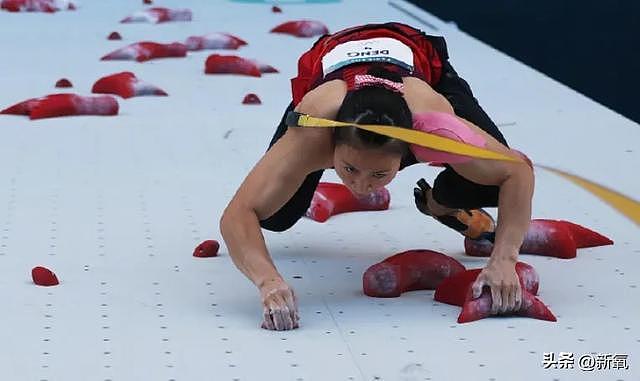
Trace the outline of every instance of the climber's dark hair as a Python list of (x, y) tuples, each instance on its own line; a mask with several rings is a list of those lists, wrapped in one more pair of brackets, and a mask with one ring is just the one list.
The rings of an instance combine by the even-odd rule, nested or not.
[[(402, 94), (377, 85), (348, 91), (337, 114), (336, 120), (349, 123), (390, 125), (412, 129), (412, 114)], [(335, 145), (346, 144), (356, 148), (378, 148), (386, 151), (403, 155), (408, 149), (408, 143), (400, 140), (354, 127), (336, 127), (334, 131)], [(374, 65), (368, 70), (367, 74), (377, 77), (387, 79), (395, 82), (402, 83), (402, 79), (399, 74), (390, 71), (380, 65)]]

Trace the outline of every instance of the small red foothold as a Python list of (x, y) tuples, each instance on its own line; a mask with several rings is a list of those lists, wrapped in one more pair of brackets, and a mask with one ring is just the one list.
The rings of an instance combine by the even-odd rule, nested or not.
[(143, 0), (143, 3), (147, 5), (153, 4), (153, 1), (151, 0)]
[(328, 28), (321, 22), (313, 20), (299, 20), (297, 21), (291, 21), (283, 23), (271, 29), (270, 33), (282, 33), (304, 38), (312, 37), (327, 34), (329, 33)]
[(28, 116), (33, 120), (38, 119), (78, 115), (98, 115), (109, 116), (118, 114), (119, 107), (116, 99), (111, 96), (97, 96), (93, 97), (74, 94), (53, 94), (42, 97), (29, 99), (9, 107), (1, 111), (0, 114), (15, 115), (24, 115)]
[(181, 57), (186, 57), (187, 53), (187, 46), (180, 43), (174, 43), (164, 44), (147, 41), (134, 43), (122, 48), (116, 50), (102, 57), (101, 60), (134, 60), (139, 62), (143, 62), (158, 58)]
[(33, 281), (36, 285), (45, 286), (54, 286), (60, 284), (55, 274), (50, 270), (46, 268), (38, 266), (32, 269), (32, 277)]
[(65, 78), (61, 78), (63, 79), (58, 80), (55, 85), (56, 88), (69, 88), (73, 87), (72, 83), (67, 79)]
[(318, 222), (324, 222), (330, 217), (341, 213), (365, 211), (371, 211), (388, 210), (390, 202), (390, 192), (384, 187), (376, 190), (365, 196), (356, 196), (343, 184), (339, 183), (321, 182), (317, 186), (309, 207), (305, 214), (308, 217)]
[(250, 93), (243, 98), (242, 104), (246, 104), (259, 105), (262, 103), (260, 99), (256, 94)]
[(260, 68), (254, 61), (241, 57), (233, 55), (228, 55), (212, 54), (206, 59), (205, 66), (205, 74), (230, 74), (243, 75), (255, 77), (261, 77), (262, 75)]
[(282, 13), (282, 9), (281, 8), (277, 6), (273, 6), (272, 8), (272, 12), (275, 13)]
[(122, 40), (122, 36), (117, 32), (116, 33), (115, 31), (108, 35), (108, 40)]
[[(520, 249), (520, 253), (527, 254), (532, 254), (567, 259), (576, 258), (578, 248), (587, 248), (614, 244), (612, 240), (596, 232), (577, 224), (565, 220), (532, 219)], [(490, 256), (493, 249), (493, 244), (486, 240), (472, 240), (467, 238), (465, 241), (465, 251), (467, 255), (474, 256), (482, 256), (486, 257)]]
[(210, 257), (216, 257), (219, 249), (219, 243), (215, 240), (205, 240), (195, 248), (193, 255), (195, 257), (205, 258)]

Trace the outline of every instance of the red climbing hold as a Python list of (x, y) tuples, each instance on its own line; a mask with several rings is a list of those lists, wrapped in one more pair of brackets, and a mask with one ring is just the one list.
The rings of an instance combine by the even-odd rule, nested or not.
[(74, 4), (67, 0), (0, 0), (0, 8), (12, 12), (40, 12), (53, 13), (62, 10), (75, 10), (76, 8)]
[[(434, 299), (444, 303), (461, 306), (462, 310), (458, 318), (458, 323), (464, 323), (479, 320), (491, 316), (492, 297), (489, 287), (485, 286), (480, 297), (473, 299), (472, 285), (476, 280), (482, 269), (464, 270), (444, 280), (436, 289)], [(515, 312), (515, 315), (550, 321), (556, 321), (555, 315), (535, 296), (538, 290), (539, 283), (537, 274), (532, 267), (519, 261), (516, 265), (516, 271), (520, 280), (523, 298), (520, 310)]]
[(237, 37), (227, 33), (211, 33), (203, 36), (192, 36), (187, 38), (185, 44), (190, 51), (196, 51), (206, 49), (230, 49), (235, 50), (247, 44), (247, 42)]
[(151, 0), (143, 0), (143, 4), (148, 5), (153, 4), (153, 1)]
[(116, 33), (115, 31), (108, 35), (108, 40), (122, 40), (122, 39), (121, 35), (117, 32)]
[(0, 114), (27, 115), (33, 120), (37, 119), (78, 115), (116, 115), (118, 112), (118, 104), (116, 99), (111, 96), (103, 96), (87, 97), (74, 94), (54, 94), (39, 98), (34, 98), (19, 103), (4, 110), (0, 111)]
[(72, 83), (67, 79), (65, 78), (61, 78), (63, 79), (58, 80), (55, 85), (56, 88), (69, 88), (73, 87)]
[(328, 28), (322, 23), (318, 21), (308, 20), (301, 20), (297, 21), (292, 21), (286, 22), (277, 26), (270, 31), (272, 33), (278, 33), (289, 34), (298, 37), (312, 37), (330, 33), (329, 32)]
[(153, 95), (160, 96), (167, 96), (168, 94), (163, 90), (155, 86), (139, 80), (132, 72), (121, 72), (101, 78), (92, 86), (92, 93), (113, 94), (118, 95), (125, 99), (137, 96)]
[(546, 221), (546, 224), (559, 223), (565, 226), (570, 233), (574, 240), (577, 248), (588, 248), (608, 245), (612, 245), (614, 242), (609, 238), (594, 231), (577, 224), (567, 221), (562, 220), (558, 221), (550, 220), (539, 220), (542, 221)]
[(101, 60), (135, 60), (139, 62), (147, 61), (152, 59), (176, 57), (185, 57), (187, 54), (187, 49), (185, 45), (180, 43), (161, 44), (159, 43), (145, 41), (132, 44), (112, 52), (101, 58)]
[(363, 275), (363, 288), (366, 295), (374, 297), (399, 297), (403, 292), (418, 290), (433, 290), (445, 279), (465, 270), (464, 266), (453, 258), (441, 253), (429, 250), (410, 250), (392, 256), (368, 268)]
[(261, 73), (280, 73), (277, 69), (270, 65), (261, 62), (256, 60), (251, 60), (259, 69)]
[[(594, 231), (568, 221), (540, 219), (534, 219), (531, 222), (520, 250), (521, 254), (533, 254), (568, 259), (575, 258), (577, 249), (582, 248), (610, 245), (614, 243), (610, 239)], [(467, 255), (481, 257), (490, 256), (493, 248), (493, 244), (486, 240), (472, 240), (467, 238), (465, 241), (465, 251)]]
[(273, 13), (282, 13), (282, 9), (280, 7), (276, 6), (272, 6), (272, 9), (271, 9)]
[(306, 216), (318, 222), (324, 222), (331, 216), (347, 212), (365, 211), (384, 210), (388, 209), (390, 201), (390, 194), (386, 188), (381, 188), (362, 198), (356, 197), (344, 184), (334, 183), (322, 182), (318, 184), (310, 205), (306, 213)]
[(219, 249), (219, 243), (215, 240), (205, 240), (196, 247), (193, 253), (193, 257), (199, 257), (203, 258), (210, 257), (216, 257)]
[(141, 22), (158, 23), (174, 21), (192, 21), (192, 12), (188, 9), (172, 9), (161, 7), (154, 7), (139, 11), (127, 17), (120, 21), (122, 23), (132, 23)]
[(44, 267), (39, 266), (32, 269), (32, 277), (33, 281), (36, 285), (45, 286), (54, 286), (60, 284), (55, 274), (50, 270)]
[(253, 61), (240, 57), (232, 55), (225, 55), (213, 54), (208, 57), (205, 64), (205, 74), (236, 74), (257, 77), (261, 77), (261, 70)]
[(250, 93), (243, 98), (242, 104), (260, 105), (262, 103), (260, 99), (256, 94)]

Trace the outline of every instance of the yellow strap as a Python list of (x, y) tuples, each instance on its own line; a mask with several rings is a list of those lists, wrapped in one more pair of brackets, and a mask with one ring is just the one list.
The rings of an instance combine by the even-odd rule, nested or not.
[(535, 166), (545, 169), (558, 175), (570, 181), (588, 191), (608, 204), (620, 213), (624, 215), (636, 224), (640, 226), (640, 202), (637, 201), (618, 192), (583, 178), (551, 167), (540, 165)]
[(433, 134), (416, 130), (384, 125), (373, 125), (348, 123), (319, 118), (303, 114), (299, 116), (298, 125), (306, 127), (339, 127), (354, 126), (368, 131), (373, 132), (422, 146), (440, 151), (484, 159), (490, 159), (525, 163), (520, 157), (511, 157), (500, 153)]

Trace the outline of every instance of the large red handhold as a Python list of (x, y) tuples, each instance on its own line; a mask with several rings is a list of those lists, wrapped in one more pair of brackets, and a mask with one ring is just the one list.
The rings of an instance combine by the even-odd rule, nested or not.
[[(476, 280), (482, 269), (472, 269), (463, 271), (444, 280), (436, 289), (434, 299), (444, 303), (461, 306), (462, 310), (458, 318), (458, 323), (464, 323), (479, 320), (491, 316), (492, 297), (489, 287), (485, 286), (480, 297), (473, 299), (472, 285)], [(519, 261), (516, 266), (516, 271), (520, 280), (522, 291), (522, 302), (520, 310), (516, 311), (515, 315), (550, 321), (556, 321), (555, 315), (535, 296), (538, 290), (539, 282), (537, 274), (532, 267)]]
[(379, 263), (373, 265), (367, 269), (363, 275), (363, 290), (366, 295), (374, 297), (397, 297), (405, 292), (417, 290), (433, 290), (445, 279), (465, 270), (464, 266), (453, 258), (441, 253), (429, 250), (409, 250), (390, 257)]
[(196, 51), (206, 49), (228, 49), (235, 50), (243, 46), (247, 45), (247, 42), (237, 37), (227, 33), (213, 33), (201, 36), (192, 36), (187, 38), (185, 44), (190, 51)]
[(256, 94), (250, 93), (243, 98), (242, 104), (258, 105), (262, 103), (260, 99)]
[[(576, 258), (577, 248), (586, 248), (614, 244), (610, 239), (594, 231), (568, 221), (540, 219), (534, 219), (531, 222), (522, 245), (520, 249), (520, 253), (527, 254), (533, 254), (567, 259)], [(467, 255), (482, 257), (490, 256), (493, 248), (492, 243), (486, 240), (472, 240), (467, 238), (465, 241), (465, 251)]]
[(154, 7), (139, 11), (127, 17), (120, 21), (122, 23), (132, 23), (141, 22), (158, 23), (174, 21), (192, 21), (192, 12), (188, 9), (172, 9), (161, 7)]
[(108, 40), (122, 40), (122, 36), (117, 32), (115, 31), (111, 33), (110, 33), (108, 37), (107, 36)]
[(105, 116), (117, 114), (119, 107), (117, 101), (114, 97), (106, 95), (90, 97), (73, 94), (52, 94), (41, 98), (37, 98), (26, 100), (1, 111), (0, 114), (27, 115), (33, 120), (37, 119), (67, 116), (90, 115), (100, 115)]
[(292, 21), (286, 22), (275, 27), (269, 32), (274, 33), (278, 33), (289, 34), (298, 37), (312, 37), (322, 35), (330, 33), (328, 29), (322, 22), (311, 20), (299, 20), (297, 21)]
[(202, 258), (213, 257), (217, 256), (220, 244), (215, 240), (206, 240), (201, 243), (194, 249), (193, 256)]
[(2, 0), (0, 3), (0, 9), (4, 9), (10, 12), (40, 12), (53, 13), (62, 10), (75, 10), (76, 8), (74, 4), (67, 0)]
[(139, 62), (144, 62), (152, 59), (178, 57), (185, 57), (187, 54), (187, 48), (184, 44), (178, 43), (163, 44), (147, 41), (135, 43), (114, 51), (102, 57), (101, 60), (135, 60)]
[(61, 78), (63, 79), (58, 80), (55, 85), (56, 88), (69, 88), (73, 87), (72, 83), (67, 79), (65, 78)]
[(33, 281), (36, 285), (45, 286), (54, 286), (59, 284), (57, 277), (52, 271), (44, 267), (39, 266), (32, 268), (32, 277)]
[[(451, 287), (450, 283), (458, 284), (462, 280), (458, 279), (445, 279), (441, 284), (442, 287), (438, 286), (435, 293), (434, 298), (438, 301), (449, 304), (459, 306), (463, 306), (466, 300), (467, 292), (466, 287)], [(536, 296), (539, 288), (539, 276), (533, 267), (523, 262), (517, 262), (515, 268), (521, 282), (523, 289)], [(466, 280), (465, 282), (469, 280), (473, 283), (482, 269), (473, 269), (471, 270), (466, 270), (464, 274), (453, 274)]]
[(309, 207), (305, 215), (310, 218), (318, 222), (324, 222), (330, 217), (341, 213), (363, 211), (371, 211), (384, 210), (388, 209), (390, 202), (390, 194), (386, 188), (381, 188), (371, 193), (363, 198), (358, 198), (343, 184), (336, 183), (320, 182), (317, 187)]
[(238, 56), (213, 54), (208, 57), (205, 63), (205, 74), (236, 74), (257, 77), (261, 77), (261, 69), (252, 61)]
[(168, 94), (163, 90), (155, 86), (139, 80), (132, 72), (121, 72), (101, 78), (92, 86), (92, 93), (113, 94), (118, 95), (125, 99), (137, 96), (153, 95), (158, 96), (167, 96)]

